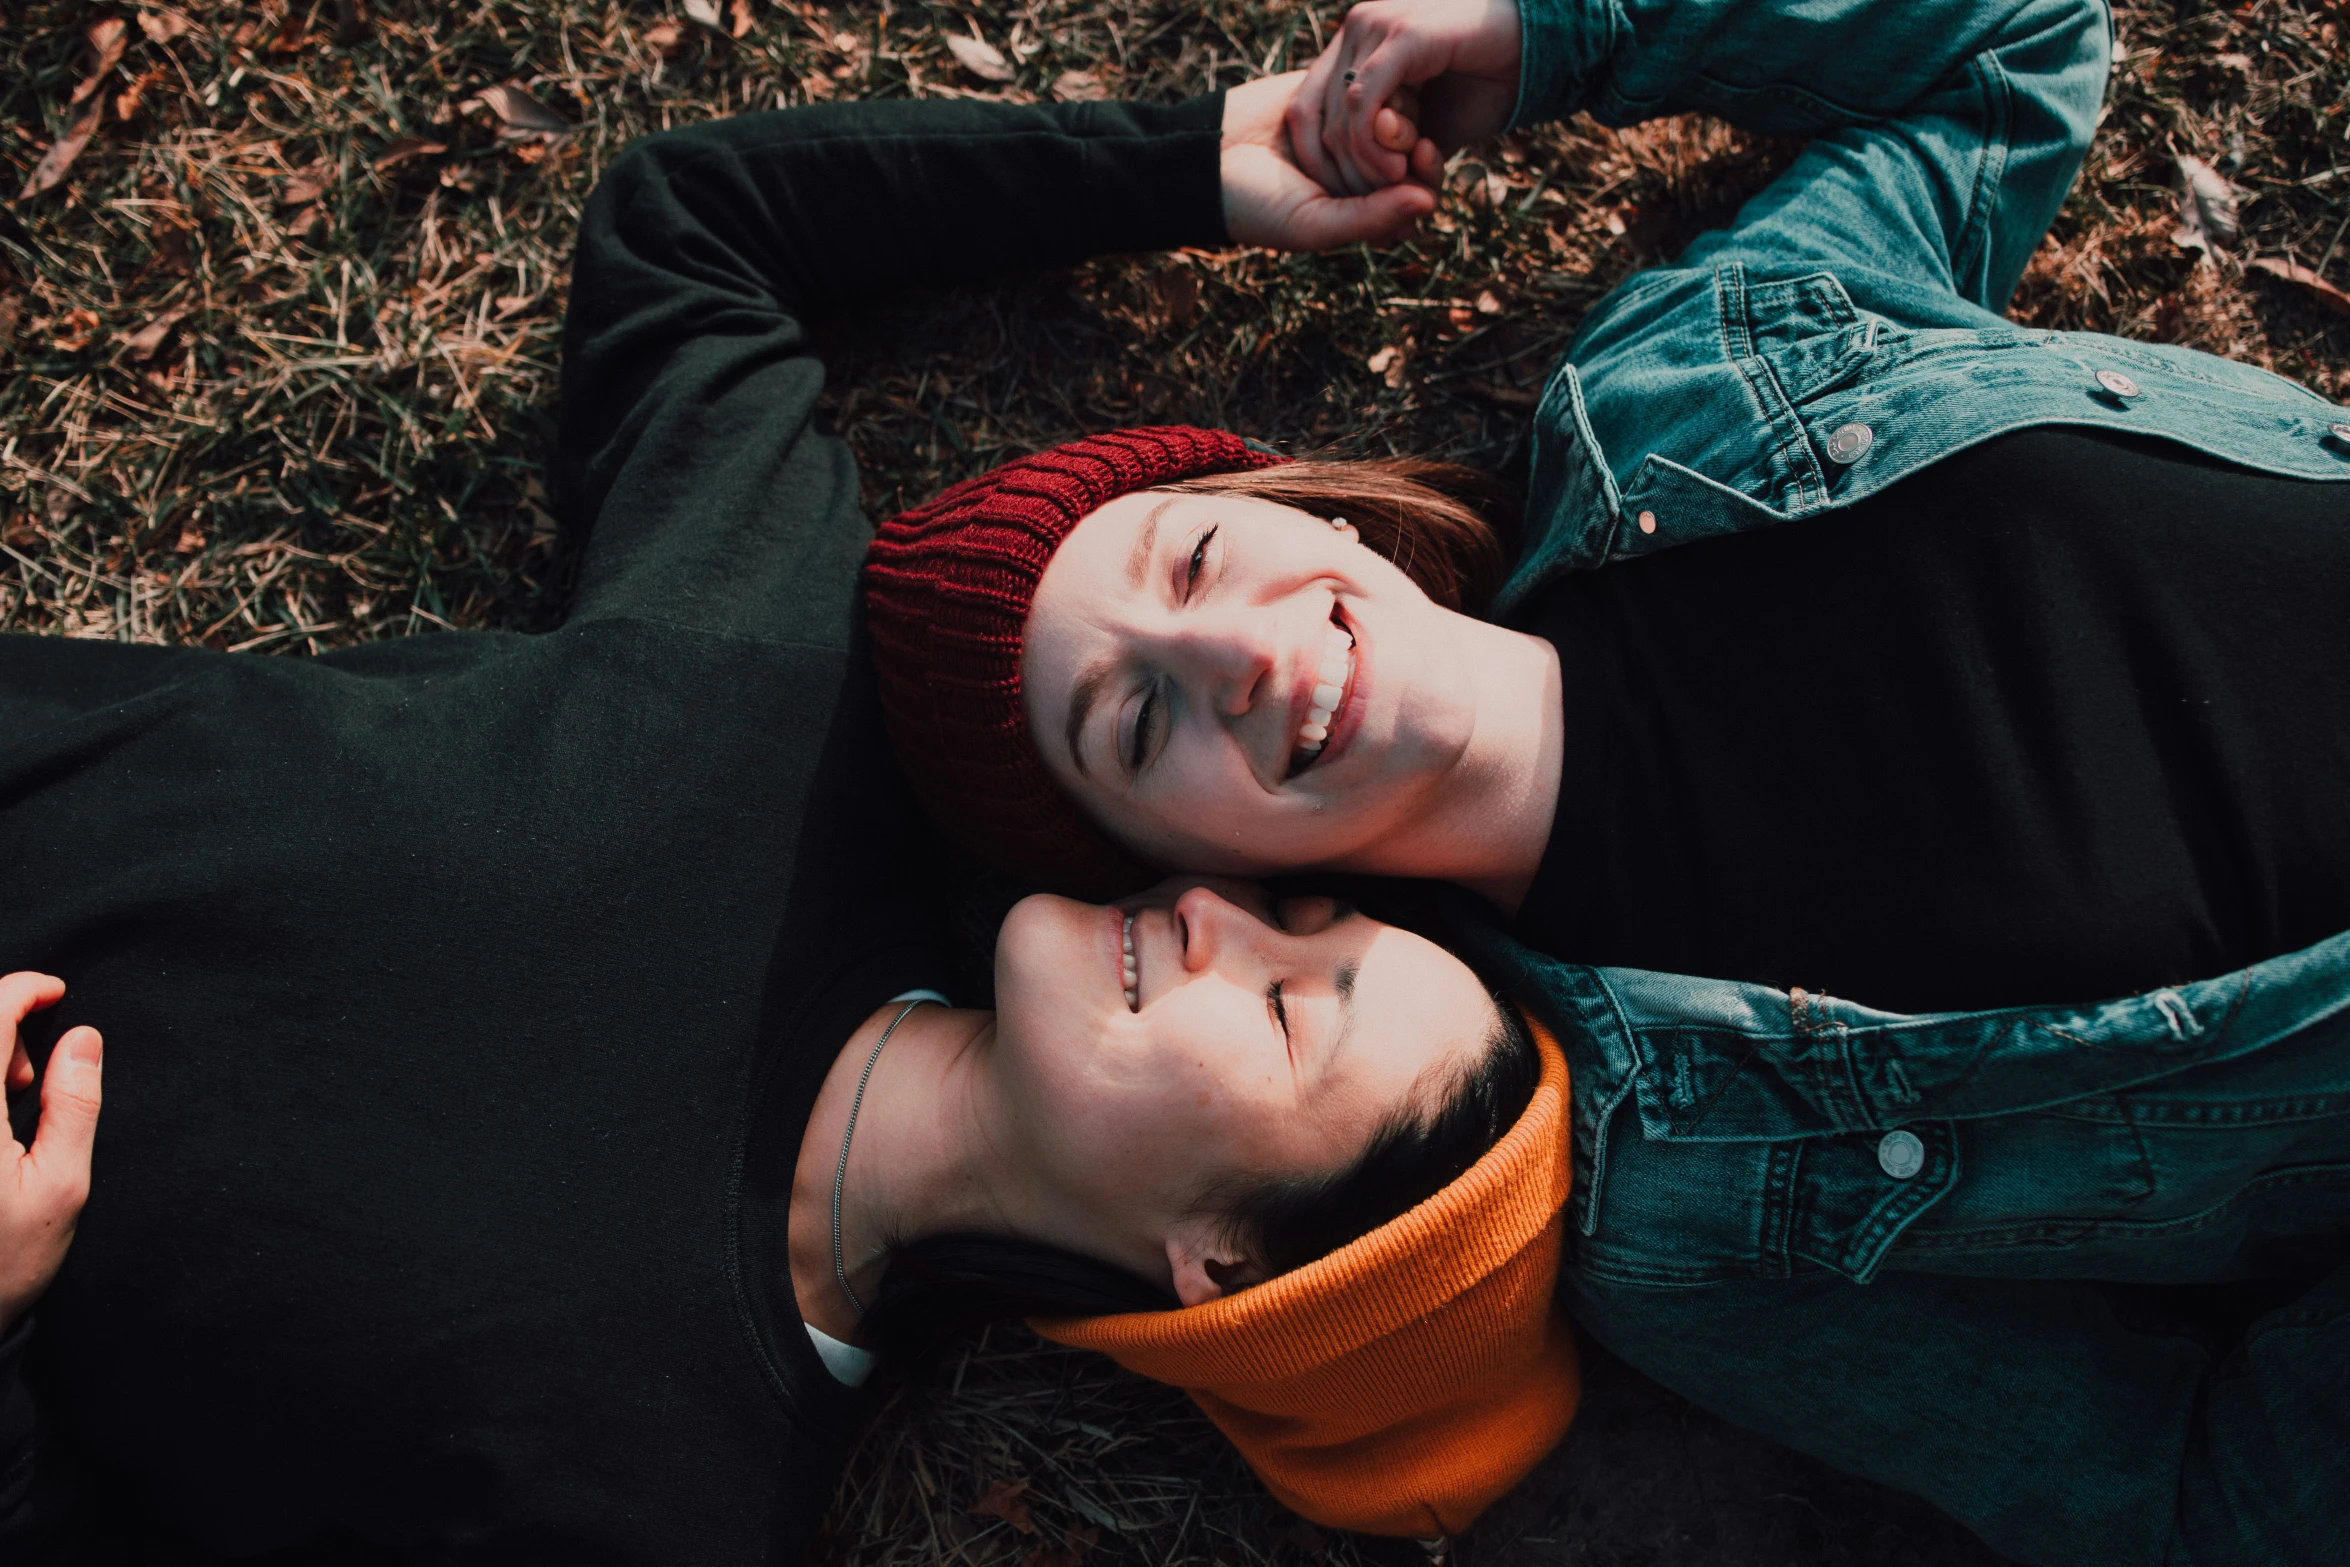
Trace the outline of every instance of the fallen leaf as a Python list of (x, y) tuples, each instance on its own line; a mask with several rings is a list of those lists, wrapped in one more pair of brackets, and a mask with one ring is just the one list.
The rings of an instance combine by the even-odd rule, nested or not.
[(1051, 88), (1052, 95), (1060, 101), (1098, 101), (1108, 97), (1108, 86), (1097, 72), (1084, 69), (1074, 69), (1062, 73), (1054, 81)]
[(2274, 258), (2256, 258), (2245, 262), (2246, 267), (2297, 285), (2306, 290), (2319, 302), (2339, 313), (2350, 315), (2350, 293), (2328, 282), (2315, 270), (2298, 263)]
[(175, 10), (142, 11), (138, 17), (138, 26), (151, 43), (162, 45), (183, 36), (189, 31), (191, 23), (185, 15)]
[(674, 55), (681, 46), (685, 36), (683, 26), (675, 19), (664, 18), (645, 27), (640, 36), (646, 47), (665, 59)]
[(149, 264), (150, 269), (164, 276), (186, 276), (193, 272), (193, 262), (187, 238), (190, 223), (183, 212), (171, 210), (158, 211), (151, 229), (155, 252)]
[(117, 119), (128, 122), (138, 113), (146, 93), (162, 80), (167, 73), (165, 68), (158, 66), (135, 78), (114, 100)]
[(19, 201), (48, 191), (61, 182), (71, 165), (85, 147), (101, 121), (105, 107), (104, 100), (93, 97), (88, 101), (59, 138), (42, 156), (19, 195)]
[(22, 302), (17, 295), (0, 296), (0, 346), (4, 346), (14, 337), (21, 318)]
[(1374, 373), (1384, 373), (1392, 367), (1399, 357), (1398, 350), (1390, 344), (1374, 352), (1366, 361), (1366, 367)]
[(1497, 316), (1503, 313), (1503, 306), (1495, 294), (1490, 290), (1480, 291), (1475, 301), (1475, 309), (1480, 315)]
[(2176, 160), (2179, 185), (2178, 208), (2179, 225), (2170, 237), (2179, 248), (2197, 251), (2207, 257), (2234, 240), (2238, 232), (2237, 193), (2227, 180), (2208, 164), (2190, 155), (2180, 155)]
[(269, 52), (280, 54), (298, 53), (308, 41), (307, 19), (289, 15), (269, 45)]
[(497, 85), (482, 89), (479, 96), (509, 129), (553, 135), (567, 132), (573, 127), (561, 115), (519, 88), (511, 85)]
[(201, 551), (206, 545), (206, 536), (198, 525), (191, 523), (182, 526), (174, 545), (175, 554), (190, 555)]
[(103, 78), (120, 60), (127, 45), (127, 26), (120, 18), (107, 18), (91, 25), (86, 34), (94, 57), (90, 72), (75, 88), (69, 102), (79, 105), (97, 92)]
[(730, 0), (729, 11), (729, 31), (732, 37), (739, 39), (750, 33), (754, 25), (754, 14), (749, 0)]
[(718, 0), (683, 0), (683, 8), (688, 19), (711, 30), (724, 32), (725, 26)]
[(497, 315), (501, 318), (508, 317), (525, 308), (532, 302), (533, 296), (525, 295), (511, 295), (497, 298), (494, 303)]
[(324, 223), (325, 214), (321, 205), (312, 204), (295, 213), (285, 224), (284, 233), (288, 239), (305, 239), (313, 236)]
[(2226, 52), (2213, 55), (2213, 63), (2223, 68), (2249, 74), (2253, 67), (2254, 62), (2249, 54), (2234, 52)]
[(317, 202), (326, 192), (332, 179), (333, 171), (330, 165), (321, 164), (295, 174), (288, 178), (277, 199), (281, 206), (301, 206)]
[(984, 80), (995, 82), (1008, 82), (1014, 79), (1014, 69), (999, 50), (981, 39), (948, 33), (945, 37), (946, 46), (965, 70)]
[(101, 322), (96, 313), (86, 308), (77, 308), (67, 312), (52, 324), (51, 337), (53, 346), (62, 352), (75, 353), (87, 347), (97, 334)]
[(190, 312), (186, 306), (163, 312), (136, 332), (125, 337), (123, 341), (128, 357), (136, 362), (146, 362), (160, 348), (172, 330)]
[(1475, 313), (1468, 307), (1455, 305), (1447, 308), (1447, 319), (1453, 329), (1465, 331), (1475, 324)]
[(1031, 1483), (1027, 1478), (999, 1483), (988, 1490), (969, 1510), (972, 1515), (995, 1517), (1005, 1522), (1020, 1534), (1034, 1534), (1035, 1528), (1025, 1496)]
[(387, 171), (415, 157), (441, 154), (448, 150), (448, 145), (412, 136), (402, 136), (389, 143), (373, 161), (373, 168), (379, 172)]
[(1199, 303), (1199, 283), (1189, 268), (1177, 266), (1162, 273), (1158, 281), (1158, 292), (1170, 326), (1177, 331), (1188, 327), (1197, 316)]

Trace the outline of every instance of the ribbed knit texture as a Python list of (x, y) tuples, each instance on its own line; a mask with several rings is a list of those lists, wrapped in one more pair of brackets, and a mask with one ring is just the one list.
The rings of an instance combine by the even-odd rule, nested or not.
[(1568, 1077), (1556, 1040), (1529, 1020), (1543, 1062), (1539, 1085), (1518, 1124), (1460, 1179), (1398, 1219), (1312, 1264), (1221, 1300), (1183, 1310), (1035, 1322), (1036, 1330), (1057, 1342), (1104, 1353), (1138, 1374), (1184, 1388), (1236, 1446), (1280, 1501), (1318, 1523), (1370, 1533), (1426, 1537), (1460, 1532), (1555, 1446), (1569, 1426), (1579, 1398), (1579, 1369), (1569, 1325), (1552, 1307), (1571, 1172)]
[(866, 556), (865, 596), (882, 704), (901, 765), (935, 822), (958, 845), (993, 867), (1050, 890), (1099, 899), (1131, 892), (1152, 877), (1093, 824), (1055, 782), (1037, 753), (1023, 708), (1020, 662), (1026, 616), (1053, 552), (1086, 515), (1121, 495), (1190, 477), (1265, 466), (1284, 459), (1252, 449), (1231, 433), (1173, 426), (1135, 428), (1079, 440), (1000, 466), (882, 524)]

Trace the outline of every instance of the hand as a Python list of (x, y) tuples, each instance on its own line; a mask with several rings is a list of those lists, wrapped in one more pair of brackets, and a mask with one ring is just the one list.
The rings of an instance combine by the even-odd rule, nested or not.
[[(41, 1086), (41, 1114), (32, 1147), (28, 1151), (10, 1135), (0, 1153), (0, 1332), (5, 1332), (47, 1287), (62, 1263), (89, 1190), (92, 1148), (101, 1099), (102, 1040), (97, 1030), (84, 1026), (69, 1030), (51, 1053)], [(0, 978), (0, 1046), (9, 1058), (5, 1084), (12, 1093), (30, 1087), (34, 1078), (32, 1064), (17, 1034), (23, 1018), (60, 1000), (67, 990), (61, 979), (20, 971)]]
[(1426, 157), (1417, 146), (1398, 150), (1382, 121), (1390, 111), (1415, 122), (1439, 160), (1462, 147), (1501, 132), (1516, 104), (1521, 42), (1516, 0), (1367, 0), (1348, 11), (1338, 34), (1306, 73), (1307, 79), (1291, 101), (1287, 123), (1298, 166), (1333, 194), (1361, 194), (1411, 179), (1433, 182), (1422, 170)]
[[(1221, 159), (1224, 210), (1228, 232), (1236, 242), (1288, 250), (1321, 250), (1361, 241), (1384, 243), (1402, 239), (1435, 209), (1436, 197), (1427, 184), (1401, 183), (1371, 191), (1336, 197), (1300, 169), (1294, 159), (1285, 121), (1291, 99), (1309, 73), (1301, 71), (1254, 81), (1226, 92)], [(1389, 135), (1402, 137), (1407, 148), (1419, 139), (1415, 130), (1398, 116), (1390, 120)], [(1438, 166), (1432, 145), (1426, 155), (1431, 175)]]

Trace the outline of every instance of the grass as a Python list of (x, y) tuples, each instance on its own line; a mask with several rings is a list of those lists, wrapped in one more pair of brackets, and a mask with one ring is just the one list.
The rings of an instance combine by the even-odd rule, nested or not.
[[(633, 135), (717, 114), (858, 95), (1185, 95), (1307, 61), (1342, 7), (1234, 0), (825, 6), (729, 0), (705, 13), (561, 0), (303, 0), (146, 10), (23, 0), (0, 39), (0, 194), (18, 189), (73, 118), (93, 20), (119, 18), (127, 48), (99, 89), (101, 125), (56, 188), (0, 205), (0, 628), (292, 654), (445, 627), (544, 627), (559, 615), (563, 576), (542, 476), (572, 227), (598, 168)], [(1439, 219), (1412, 245), (1310, 258), (1223, 251), (1107, 260), (1063, 274), (899, 302), (826, 326), (833, 417), (859, 454), (876, 515), (1013, 453), (1117, 422), (1180, 420), (1235, 427), (1292, 448), (1426, 452), (1494, 465), (1509, 459), (1543, 378), (1585, 310), (1625, 275), (1723, 217), (1785, 161), (1788, 149), (1689, 119), (1614, 134), (1584, 120), (1521, 135), (1456, 162)], [(2350, 399), (2350, 322), (2317, 290), (2245, 266), (2266, 257), (2350, 283), (2350, 6), (2306, 0), (2122, 5), (2122, 54), (2098, 144), (2012, 309), (2019, 321), (2189, 344), (2251, 361)], [(1409, 1560), (1410, 1548), (1299, 1533), (1180, 1399), (1084, 1359), (1000, 1332), (931, 1385), (898, 1390), (852, 1463), (825, 1532), (828, 1557), (862, 1564)], [(2241, 191), (2242, 236), (2209, 262), (2175, 244), (2177, 154), (2215, 164)], [(548, 136), (499, 115), (498, 86), (516, 84), (572, 127)], [(983, 36), (1014, 64), (1009, 84), (972, 76), (944, 42)], [(969, 1510), (1002, 1483), (1030, 1482), (992, 1515)]]

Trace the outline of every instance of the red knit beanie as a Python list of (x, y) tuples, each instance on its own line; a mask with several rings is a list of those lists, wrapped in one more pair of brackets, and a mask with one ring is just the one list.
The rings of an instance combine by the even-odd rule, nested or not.
[(1112, 842), (1059, 787), (1040, 758), (1025, 716), (1020, 669), (1025, 623), (1035, 590), (1055, 550), (1085, 516), (1121, 495), (1198, 476), (1268, 466), (1285, 460), (1226, 432), (1171, 426), (1128, 429), (1078, 440), (1010, 463), (954, 486), (926, 505), (886, 520), (868, 550), (863, 583), (883, 709), (903, 769), (934, 821), (953, 841), (985, 863), (1036, 885), (1093, 899), (1119, 896), (1147, 882), (1151, 875)]

